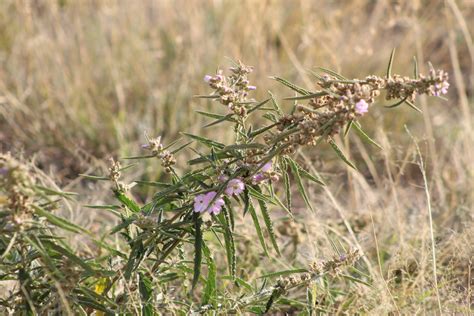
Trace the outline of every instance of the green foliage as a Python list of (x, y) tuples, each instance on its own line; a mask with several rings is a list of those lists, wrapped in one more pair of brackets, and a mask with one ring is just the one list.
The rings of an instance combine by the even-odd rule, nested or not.
[[(334, 150), (340, 160), (356, 170), (354, 165), (337, 145), (333, 137), (345, 128), (344, 137), (353, 129), (363, 141), (382, 149), (364, 130), (357, 120), (369, 110), (356, 108), (368, 104), (362, 97), (360, 84), (374, 92), (378, 88), (368, 81), (350, 80), (332, 70), (319, 68), (326, 76), (315, 74), (321, 89), (315, 92), (309, 91), (279, 77), (272, 78), (299, 95), (286, 100), (309, 102), (305, 105), (295, 104), (291, 113), (285, 114), (273, 95), (260, 102), (246, 99), (249, 92), (255, 89), (246, 78), (252, 69), (236, 62), (230, 76), (217, 75), (207, 80), (215, 92), (206, 98), (224, 104), (230, 112), (225, 114), (197, 111), (200, 115), (213, 119), (206, 127), (232, 122), (235, 139), (228, 144), (206, 137), (183, 132), (191, 141), (171, 151), (181, 138), (165, 147), (160, 138), (150, 139), (145, 147), (151, 153), (125, 159), (159, 159), (168, 176), (164, 179), (136, 180), (131, 185), (121, 182), (121, 173), (130, 169), (134, 164), (123, 167), (114, 159), (107, 175), (82, 175), (83, 179), (111, 181), (115, 204), (87, 205), (88, 208), (109, 210), (122, 221), (100, 238), (55, 213), (72, 194), (49, 188), (36, 178), (24, 179), (11, 170), (21, 169), (23, 165), (7, 155), (0, 158), (0, 171), (7, 174), (0, 187), (8, 202), (0, 208), (0, 279), (18, 281), (21, 288), (0, 301), (0, 305), (22, 314), (46, 313), (54, 308), (67, 314), (129, 314), (186, 313), (199, 312), (226, 313), (241, 312), (266, 313), (283, 305), (310, 314), (315, 313), (317, 292), (324, 290), (332, 301), (336, 299), (338, 290), (330, 288), (333, 276), (342, 276), (343, 282), (371, 287), (370, 281), (356, 269), (345, 275), (341, 269), (354, 265), (359, 257), (358, 252), (338, 253), (336, 257), (319, 265), (315, 264), (272, 272), (265, 271), (261, 285), (245, 279), (252, 273), (240, 268), (239, 255), (246, 255), (245, 234), (241, 227), (248, 215), (265, 258), (254, 259), (256, 265), (261, 260), (283, 260), (287, 255), (289, 243), (278, 234), (294, 237), (287, 232), (290, 226), (275, 230), (276, 216), (282, 217), (281, 210), (289, 217), (289, 223), (295, 222), (293, 187), (294, 183), (305, 206), (313, 212), (307, 184), (326, 185), (320, 176), (311, 174), (297, 162), (297, 152), (307, 145), (319, 146), (325, 141)], [(89, 238), (97, 248), (94, 256), (85, 256), (68, 244), (61, 234), (66, 232)], [(188, 160), (186, 172), (175, 168), (174, 155), (186, 150), (199, 156)], [(152, 199), (143, 203), (133, 194), (132, 185), (148, 188), (154, 192)], [(394, 55), (393, 50), (385, 78), (376, 78), (388, 86)], [(405, 103), (417, 110), (415, 105), (406, 96), (390, 108)], [(262, 121), (252, 117), (263, 112), (259, 117), (270, 121), (270, 125), (258, 126)], [(337, 89), (344, 89), (359, 96), (353, 100)], [(303, 294), (291, 297), (290, 289)], [(166, 296), (171, 289), (177, 289), (170, 297)], [(265, 270), (264, 261), (258, 267)], [(286, 199), (280, 198), (282, 190)]]

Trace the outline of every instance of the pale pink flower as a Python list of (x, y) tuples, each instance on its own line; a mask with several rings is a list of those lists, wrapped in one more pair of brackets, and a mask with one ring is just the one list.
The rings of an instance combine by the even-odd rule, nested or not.
[(198, 194), (194, 199), (194, 212), (202, 213), (203, 212), (207, 209), (208, 206), (210, 201), (207, 198), (205, 194)]
[(361, 115), (368, 112), (368, 103), (363, 99), (362, 99), (355, 104), (355, 109), (356, 113), (360, 114)]
[(248, 90), (256, 90), (257, 89), (256, 86), (250, 85), (246, 88), (248, 88)]
[(205, 75), (204, 77), (204, 81), (207, 82), (209, 82), (213, 77), (209, 75)]
[(266, 180), (266, 178), (264, 174), (262, 173), (258, 173), (252, 176), (252, 184), (254, 184), (255, 185), (260, 183)]
[(266, 163), (261, 169), (262, 172), (267, 172), (271, 171), (272, 167), (272, 161), (270, 161)]
[[(219, 214), (221, 210), (223, 205), (225, 204), (224, 200), (220, 197), (219, 197), (215, 199), (213, 203), (209, 206), (208, 211), (210, 214), (214, 214), (215, 215)], [(207, 204), (211, 203), (212, 200), (216, 197), (217, 193), (213, 191), (206, 193)]]
[(442, 94), (447, 94), (449, 86), (449, 83), (447, 82), (443, 82), (440, 84), (438, 83), (434, 85), (434, 90), (433, 94), (436, 96), (440, 96)]
[(217, 179), (218, 181), (222, 183), (228, 180), (228, 176), (224, 174), (220, 174)]
[[(220, 197), (216, 198), (213, 202), (213, 199), (216, 197), (217, 193), (213, 191), (212, 191), (205, 194), (201, 194), (196, 196), (194, 200), (194, 212), (196, 212), (201, 213), (206, 211), (211, 214), (217, 215), (221, 210), (223, 205), (225, 204), (223, 199)], [(211, 201), (213, 203), (210, 205)]]
[(225, 190), (225, 193), (230, 196), (234, 195), (238, 195), (242, 193), (244, 191), (245, 187), (245, 186), (242, 180), (238, 179), (233, 179), (229, 181), (227, 186)]

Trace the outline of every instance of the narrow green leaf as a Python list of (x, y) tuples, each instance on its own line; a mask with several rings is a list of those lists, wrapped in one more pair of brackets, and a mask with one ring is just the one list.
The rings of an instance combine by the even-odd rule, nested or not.
[(344, 274), (342, 274), (342, 277), (353, 282), (359, 283), (367, 286), (373, 288), (373, 286), (369, 283), (367, 282), (352, 276)]
[(195, 253), (194, 258), (194, 268), (192, 286), (193, 291), (199, 280), (201, 269), (203, 239), (201, 227), (202, 221), (199, 213), (193, 213), (194, 229), (194, 248)]
[(121, 208), (121, 206), (119, 205), (83, 205), (84, 207), (94, 209), (110, 209), (117, 210)]
[(65, 197), (76, 195), (78, 195), (78, 194), (74, 192), (70, 192), (58, 191), (45, 187), (38, 185), (35, 186), (35, 187), (40, 190), (44, 192), (48, 195), (57, 195)]
[(202, 98), (215, 99), (219, 98), (219, 95), (194, 95), (195, 98)]
[(257, 278), (267, 278), (278, 277), (286, 275), (291, 275), (297, 273), (304, 273), (308, 272), (308, 270), (303, 268), (297, 268), (299, 269), (294, 269), (284, 270), (276, 272), (266, 274), (259, 277)]
[(303, 184), (302, 181), (298, 167), (294, 160), (288, 158), (287, 161), (289, 164), (296, 181), (298, 188), (299, 191), (305, 203), (310, 209), (310, 210), (314, 212), (314, 210), (310, 202)]
[(171, 150), (171, 154), (175, 155), (177, 153), (188, 146), (192, 143), (192, 141), (187, 143), (186, 143), (182, 145), (176, 149), (175, 148), (172, 152)]
[(172, 186), (172, 184), (163, 182), (149, 181), (137, 180), (136, 183), (140, 185), (151, 186), (162, 188), (164, 188)]
[(360, 125), (356, 123), (357, 124), (352, 124), (352, 128), (355, 129), (355, 130), (362, 139), (363, 140), (373, 145), (382, 150), (383, 148), (376, 142), (365, 133), (362, 129)]
[(408, 99), (408, 96), (406, 97), (401, 100), (400, 100), (393, 104), (392, 105), (384, 106), (386, 108), (394, 108), (401, 105), (403, 103)]
[(318, 92), (305, 95), (301, 96), (291, 97), (287, 97), (283, 99), (285, 100), (302, 100), (311, 99), (326, 95), (329, 93), (322, 91), (320, 92)]
[(257, 104), (250, 109), (249, 109), (247, 113), (249, 114), (257, 110), (264, 105), (271, 99), (269, 98)]
[(349, 160), (346, 157), (342, 151), (337, 145), (334, 141), (335, 140), (330, 139), (329, 142), (329, 143), (338, 156), (348, 165), (354, 169), (357, 170), (357, 169), (353, 163)]
[(142, 273), (140, 271), (139, 276), (139, 289), (141, 301), (142, 316), (151, 316), (155, 315), (152, 302), (153, 286), (153, 284), (151, 280)]
[(309, 180), (322, 186), (324, 186), (326, 185), (322, 179), (319, 175), (315, 175), (317, 176), (311, 174), (307, 171), (301, 166), (295, 162), (297, 164), (299, 171), (300, 175), (305, 178)]
[(251, 200), (250, 200), (248, 204), (248, 211), (251, 215), (257, 234), (259, 240), (263, 250), (266, 256), (269, 257), (269, 256), (267, 248), (262, 230), (254, 207)]
[(205, 125), (202, 127), (207, 128), (213, 126), (225, 121), (236, 123), (237, 121), (233, 118), (233, 114), (227, 114), (227, 115), (220, 118)]
[(281, 116), (283, 115), (283, 110), (282, 112), (281, 108), (275, 98), (273, 94), (269, 91), (268, 92), (271, 98), (273, 108), (275, 109), (277, 113)]
[(213, 258), (210, 251), (205, 243), (203, 241), (202, 248), (203, 252), (206, 259), (206, 262), (208, 267), (208, 271), (206, 283), (204, 290), (203, 295), (202, 305), (210, 304), (215, 305), (217, 301), (217, 283), (216, 279), (217, 273), (217, 269)]
[(136, 218), (136, 215), (133, 215), (128, 218), (123, 220), (122, 223), (121, 223), (113, 228), (110, 232), (109, 234), (111, 235), (114, 234), (119, 231), (126, 228), (134, 222)]
[(271, 196), (267, 196), (263, 194), (262, 194), (261, 190), (256, 189), (259, 187), (255, 186), (247, 186), (250, 195), (260, 201), (262, 201), (273, 204), (276, 204), (275, 200), (274, 202)]
[(152, 154), (153, 155), (149, 155), (133, 156), (123, 157), (120, 159), (130, 160), (145, 159), (154, 158), (157, 156)]
[(132, 248), (126, 265), (124, 271), (124, 276), (125, 280), (130, 280), (132, 273), (138, 266), (140, 262), (144, 255), (143, 243), (141, 241), (137, 241), (132, 243)]
[(344, 137), (346, 137), (348, 133), (351, 128), (351, 125), (352, 127), (354, 121), (352, 120), (350, 120), (347, 124), (347, 125), (344, 132)]
[(415, 79), (419, 79), (419, 75), (418, 64), (416, 57), (415, 56), (413, 57), (414, 61), (414, 77)]
[(95, 274), (95, 272), (92, 267), (83, 260), (77, 256), (69, 250), (54, 243), (49, 241), (43, 240), (43, 244), (47, 246), (47, 248), (51, 249), (57, 252), (71, 260), (73, 262), (82, 267), (87, 274), (91, 276)]
[(140, 211), (140, 207), (132, 200), (128, 197), (122, 192), (118, 191), (116, 191), (115, 194), (117, 199), (124, 204), (127, 208), (136, 213)]
[(100, 176), (89, 175), (83, 174), (79, 174), (79, 176), (81, 176), (87, 179), (94, 180), (101, 180), (105, 181), (105, 180), (109, 181), (110, 179), (108, 177)]
[(129, 169), (137, 165), (137, 163), (131, 163), (133, 164), (129, 164), (119, 169), (120, 172), (121, 170), (121, 172)]
[(36, 214), (41, 217), (44, 217), (52, 224), (63, 229), (76, 233), (85, 232), (87, 233), (87, 230), (70, 222), (63, 218), (57, 216), (51, 213), (36, 205), (33, 205)]
[(270, 310), (274, 302), (276, 302), (279, 297), (283, 294), (283, 290), (282, 290), (279, 288), (275, 288), (272, 292), (270, 297), (266, 304), (264, 314), (267, 314)]
[(268, 125), (258, 129), (250, 132), (248, 135), (248, 137), (253, 138), (258, 135), (261, 134), (266, 131), (276, 126), (279, 123), (275, 123)]
[(286, 86), (300, 94), (304, 95), (308, 95), (312, 93), (311, 92), (290, 82), (285, 79), (278, 77), (270, 77), (270, 78), (275, 80), (280, 83)]
[(232, 150), (251, 149), (261, 149), (266, 147), (265, 145), (258, 143), (250, 143), (246, 144), (239, 144), (229, 145), (224, 147), (221, 152), (227, 152)]
[[(234, 280), (239, 287), (243, 287), (249, 292), (255, 291), (254, 290), (254, 288), (249, 283), (244, 280), (240, 278), (236, 277), (235, 280)], [(233, 280), (231, 276), (222, 276), (221, 279), (226, 280)]]
[[(189, 165), (194, 165), (202, 163), (205, 163), (210, 161), (211, 157), (210, 155), (206, 156), (205, 156), (193, 159), (189, 161), (188, 162)], [(215, 156), (216, 159), (219, 160), (235, 157), (233, 155), (226, 153), (216, 153)]]
[(391, 74), (393, 63), (394, 58), (396, 49), (394, 47), (391, 53), (390, 58), (387, 69), (387, 78), (390, 78), (391, 76)]
[(406, 102), (408, 106), (409, 106), (416, 111), (420, 113), (422, 113), (422, 110), (417, 107), (417, 106), (407, 99), (406, 101), (405, 99), (405, 104)]
[(230, 228), (230, 224), (228, 219), (224, 212), (222, 212), (217, 216), (220, 222), (223, 227), (223, 232), (225, 244), (227, 258), (229, 273), (234, 279), (236, 275), (236, 262), (235, 247), (234, 240), (232, 232)]
[(227, 220), (230, 223), (231, 231), (234, 231), (235, 225), (235, 220), (231, 202), (229, 198), (225, 196), (224, 195), (224, 199), (226, 207), (222, 210), (224, 211), (226, 216), (228, 217)]
[(282, 160), (282, 164), (283, 176), (285, 192), (287, 208), (291, 211), (292, 206), (291, 190), (290, 179), (289, 174), (287, 171), (287, 165), (286, 160)]
[(320, 70), (341, 80), (348, 80), (347, 78), (332, 70), (326, 68), (320, 67), (316, 67)]
[(224, 115), (213, 113), (202, 111), (197, 110), (196, 112), (206, 117), (217, 119), (221, 119), (226, 117), (228, 115)]
[(221, 143), (211, 140), (207, 138), (191, 134), (183, 132), (182, 134), (187, 136), (209, 147), (215, 147), (221, 149), (225, 147), (225, 145)]
[(273, 224), (271, 218), (269, 214), (269, 211), (265, 202), (261, 200), (258, 200), (258, 201), (267, 230), (269, 234), (270, 239), (274, 248), (279, 256), (280, 256), (280, 251), (276, 240), (276, 236), (274, 232)]

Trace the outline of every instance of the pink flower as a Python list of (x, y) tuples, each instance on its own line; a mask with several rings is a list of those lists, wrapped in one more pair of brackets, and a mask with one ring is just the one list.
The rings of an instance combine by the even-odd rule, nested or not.
[(203, 212), (207, 209), (209, 202), (207, 199), (205, 194), (198, 194), (194, 199), (194, 212), (202, 213)]
[(252, 184), (256, 185), (268, 179), (268, 172), (269, 174), (272, 170), (272, 161), (269, 161), (263, 165), (260, 172), (252, 176)]
[(261, 169), (262, 172), (267, 172), (271, 171), (272, 167), (272, 161), (270, 161), (266, 163)]
[(247, 90), (256, 90), (257, 89), (256, 86), (249, 85), (247, 88), (249, 89)]
[(204, 81), (207, 82), (209, 82), (213, 77), (209, 75), (205, 75), (204, 77)]
[(263, 173), (258, 173), (252, 176), (252, 185), (253, 183), (255, 185), (260, 183), (267, 179)]
[(449, 86), (449, 83), (447, 82), (442, 82), (441, 84), (437, 83), (434, 86), (434, 93), (433, 91), (434, 96), (439, 96), (442, 94), (447, 94)]
[(223, 174), (222, 174), (218, 176), (217, 180), (222, 183), (228, 180), (228, 176)]
[[(219, 214), (221, 210), (223, 205), (225, 204), (224, 200), (220, 197), (219, 197), (215, 199), (213, 203), (209, 206), (208, 211), (210, 214), (214, 214), (215, 215)], [(206, 193), (206, 197), (208, 200), (208, 204), (216, 197), (217, 193), (213, 191)]]
[[(216, 215), (221, 211), (222, 207), (224, 204), (224, 200), (220, 197), (216, 198), (213, 202), (213, 199), (216, 197), (217, 193), (213, 191), (212, 191), (205, 194), (201, 194), (196, 196), (194, 200), (194, 212), (202, 213), (203, 212), (207, 210), (210, 214), (214, 214)], [(210, 205), (211, 201), (213, 203)]]
[(363, 99), (362, 99), (355, 104), (355, 109), (356, 113), (360, 114), (361, 115), (368, 112), (368, 103)]
[(225, 193), (230, 196), (234, 195), (238, 195), (244, 191), (245, 187), (245, 186), (242, 180), (238, 179), (233, 179), (229, 181), (227, 186), (225, 190)]

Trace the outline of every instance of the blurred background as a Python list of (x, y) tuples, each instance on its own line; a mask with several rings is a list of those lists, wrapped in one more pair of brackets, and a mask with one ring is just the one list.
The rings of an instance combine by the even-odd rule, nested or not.
[[(474, 144), (472, 140), (474, 0), (421, 1), (358, 0), (348, 1), (265, 1), (193, 1), (150, 1), (66, 0), (48, 1), (2, 0), (0, 7), (0, 149), (33, 158), (39, 167), (54, 178), (64, 189), (80, 192), (79, 204), (99, 203), (108, 195), (77, 175), (103, 170), (105, 158), (137, 155), (146, 130), (150, 136), (162, 135), (167, 143), (179, 138), (179, 131), (226, 136), (226, 128), (203, 130), (206, 120), (196, 115), (195, 110), (226, 112), (220, 105), (192, 97), (210, 92), (202, 77), (230, 65), (229, 57), (256, 67), (249, 80), (258, 87), (254, 97), (261, 100), (267, 97), (267, 90), (273, 91), (278, 99), (293, 95), (268, 77), (275, 74), (310, 89), (316, 88), (308, 72), (320, 66), (335, 70), (350, 78), (385, 74), (391, 50), (397, 48), (392, 74), (413, 75), (413, 57), (418, 60), (420, 72), (427, 73), (428, 63), (449, 73), (451, 86), (446, 100), (424, 96), (416, 101), (423, 115), (403, 106), (387, 110), (382, 99), (361, 122), (369, 134), (383, 146), (382, 152), (352, 137), (338, 140), (360, 171), (350, 171), (325, 147), (306, 154), (306, 163), (318, 170), (330, 185), (325, 188), (309, 189), (318, 212), (316, 216), (301, 210), (303, 220), (310, 224), (303, 231), (306, 239), (297, 254), (302, 258), (318, 256), (325, 251), (320, 239), (328, 229), (364, 249), (368, 260), (380, 268), (379, 278), (389, 280), (405, 273), (414, 279), (412, 283), (399, 285), (408, 298), (398, 305), (411, 307), (411, 297), (432, 298), (434, 294), (425, 292), (424, 284), (431, 282), (428, 213), (428, 206), (433, 208), (440, 268), (446, 304), (470, 305), (473, 247), (472, 207), (474, 187)], [(162, 177), (158, 162), (145, 162), (129, 173), (130, 179)], [(78, 205), (69, 216), (97, 230), (103, 225), (91, 211), (86, 217)], [(405, 124), (419, 142), (429, 181), (423, 183), (413, 139), (406, 133)], [(193, 155), (189, 152), (181, 157), (180, 166), (186, 168), (185, 159)], [(388, 302), (392, 293), (381, 291), (373, 295), (385, 295)], [(292, 103), (282, 101), (283, 109), (289, 109)], [(427, 201), (424, 191), (425, 185), (431, 194)]]

